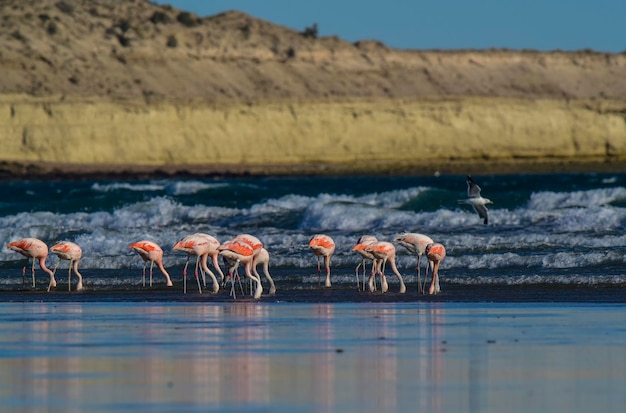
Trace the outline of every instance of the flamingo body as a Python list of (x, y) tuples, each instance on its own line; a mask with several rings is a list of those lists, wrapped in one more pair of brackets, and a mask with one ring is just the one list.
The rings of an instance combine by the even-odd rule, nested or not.
[(445, 248), (442, 244), (438, 243), (430, 243), (426, 248), (425, 252), (426, 256), (433, 264), (433, 269), (432, 280), (431, 285), (429, 290), (429, 294), (436, 294), (440, 292), (439, 279), (438, 269), (441, 262), (446, 256), (446, 252)]
[(187, 253), (188, 256), (183, 273), (185, 280), (184, 289), (186, 293), (186, 273), (189, 257), (196, 256), (195, 276), (198, 281), (200, 293), (201, 289), (199, 284), (198, 273), (198, 268), (199, 264), (203, 274), (208, 273), (213, 282), (213, 292), (216, 293), (219, 291), (219, 283), (214, 273), (207, 267), (207, 261), (209, 256), (212, 258), (213, 266), (217, 269), (223, 280), (224, 276), (217, 259), (219, 253), (218, 249), (220, 245), (219, 241), (214, 237), (210, 235), (202, 233), (196, 233), (184, 237), (173, 246), (173, 249), (179, 251)]
[(335, 250), (335, 242), (330, 236), (323, 234), (317, 234), (312, 237), (309, 242), (309, 246), (318, 260), (318, 277), (321, 273), (319, 257), (323, 257), (326, 272), (325, 287), (331, 287), (330, 274), (331, 274), (330, 265), (330, 260)]
[(223, 256), (231, 264), (229, 268), (229, 276), (233, 279), (233, 274), (239, 263), (243, 263), (246, 277), (254, 281), (257, 285), (253, 298), (257, 299), (261, 297), (263, 291), (260, 278), (253, 274), (251, 270), (254, 254), (254, 248), (244, 241), (234, 239), (223, 243), (219, 248), (219, 254)]
[(234, 239), (235, 240), (243, 242), (248, 245), (253, 249), (253, 254), (256, 256), (263, 247), (263, 245), (261, 241), (256, 237), (249, 234), (239, 234), (241, 235), (237, 235)]
[(363, 266), (363, 287), (365, 290), (365, 279), (366, 265), (365, 260), (372, 260), (372, 270), (371, 268), (372, 277), (375, 273), (377, 264), (377, 260), (372, 253), (366, 250), (367, 247), (379, 241), (375, 236), (367, 235), (362, 235), (358, 240), (356, 245), (351, 249), (361, 256), (361, 260), (355, 269), (356, 278), (357, 282), (357, 289), (359, 289), (359, 270), (360, 266)]
[(425, 251), (427, 245), (434, 242), (431, 238), (425, 235), (417, 233), (404, 233), (395, 237), (394, 241), (408, 250), (409, 252), (417, 255), (417, 274), (418, 292), (423, 292), (423, 287), (421, 283), (420, 264), (421, 258)]
[(132, 244), (128, 247), (132, 249), (140, 255), (144, 262), (143, 273), (142, 271), (144, 287), (145, 285), (145, 271), (147, 262), (151, 262), (150, 271), (150, 286), (152, 286), (152, 276), (154, 263), (156, 264), (166, 279), (167, 286), (173, 286), (170, 276), (164, 267), (162, 262), (163, 254), (162, 248), (157, 244), (151, 241), (144, 240)]
[[(379, 274), (381, 278), (382, 286), (382, 293), (386, 292), (388, 289), (386, 278), (384, 274), (386, 263), (389, 262), (393, 272), (398, 277), (400, 284), (400, 293), (406, 293), (406, 288), (402, 276), (398, 270), (395, 263), (396, 250), (394, 245), (392, 243), (384, 241), (379, 241), (366, 247), (366, 251), (370, 252), (378, 261)], [(370, 290), (373, 290), (372, 282), (374, 278), (370, 276)]]
[(54, 253), (59, 258), (59, 262), (56, 264), (55, 269), (60, 264), (61, 260), (65, 260), (69, 261), (68, 274), (68, 291), (71, 291), (71, 276), (72, 268), (78, 279), (78, 283), (76, 287), (76, 291), (81, 291), (83, 288), (82, 276), (78, 270), (78, 265), (79, 261), (82, 257), (82, 249), (75, 243), (68, 241), (62, 241), (50, 247), (50, 252)]
[[(46, 266), (45, 261), (48, 255), (48, 247), (44, 242), (36, 238), (24, 238), (19, 240), (8, 243), (6, 246), (9, 249), (19, 253), (28, 259), (26, 260), (32, 259), (32, 281), (33, 289), (35, 286), (35, 271), (34, 267), (36, 259), (39, 262), (40, 268), (50, 276), (50, 280), (47, 292), (53, 287), (56, 287), (56, 282), (53, 271)], [(23, 277), (25, 272), (25, 266), (23, 272)]]

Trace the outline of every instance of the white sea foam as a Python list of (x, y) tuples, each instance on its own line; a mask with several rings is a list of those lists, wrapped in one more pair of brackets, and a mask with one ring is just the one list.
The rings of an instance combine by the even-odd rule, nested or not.
[(150, 183), (134, 184), (123, 182), (117, 182), (113, 183), (104, 184), (98, 183), (94, 183), (91, 187), (92, 190), (98, 192), (108, 192), (122, 190), (141, 192), (149, 192), (162, 191), (165, 189), (165, 185), (162, 183)]
[(168, 195), (176, 196), (183, 195), (189, 195), (198, 193), (202, 191), (219, 188), (223, 188), (228, 186), (228, 184), (223, 182), (211, 183), (204, 182), (200, 181), (175, 181), (170, 183), (165, 183), (165, 190)]

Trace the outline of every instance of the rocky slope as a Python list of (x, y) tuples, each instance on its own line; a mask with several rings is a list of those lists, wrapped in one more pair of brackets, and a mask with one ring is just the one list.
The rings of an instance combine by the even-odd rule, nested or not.
[(276, 25), (236, 11), (202, 18), (187, 12), (141, 0), (0, 0), (0, 145), (0, 168), (9, 174), (146, 172), (187, 173), (418, 173), (493, 168), (497, 171), (543, 165), (544, 169), (603, 168), (622, 170), (626, 159), (626, 55), (592, 52), (547, 52), (502, 50), (405, 51), (388, 48), (376, 41), (349, 43), (335, 37), (319, 38), (313, 26), (296, 30)]

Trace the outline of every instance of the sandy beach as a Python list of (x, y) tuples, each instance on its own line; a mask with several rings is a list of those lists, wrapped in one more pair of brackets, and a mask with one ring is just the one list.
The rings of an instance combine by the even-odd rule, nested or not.
[(515, 412), (617, 412), (626, 402), (623, 390), (626, 380), (626, 332), (620, 327), (624, 309), (623, 304), (523, 303), (270, 303), (124, 303), (90, 302), (62, 303), (0, 303), (3, 349), (0, 404), (16, 412), (133, 411), (172, 412), (184, 406), (185, 411), (372, 412), (401, 412), (415, 409), (442, 412), (510, 411)]

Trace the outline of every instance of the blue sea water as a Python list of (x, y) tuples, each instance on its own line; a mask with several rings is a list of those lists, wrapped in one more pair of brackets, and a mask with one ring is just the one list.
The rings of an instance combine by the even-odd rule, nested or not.
[[(164, 263), (176, 279), (187, 257), (170, 249), (173, 244), (188, 233), (205, 232), (223, 242), (241, 233), (250, 233), (261, 239), (271, 255), (270, 269), (291, 283), (316, 284), (317, 278), (316, 260), (306, 245), (314, 233), (326, 233), (334, 238), (337, 248), (332, 260), (333, 282), (338, 285), (354, 283), (354, 269), (359, 259), (351, 249), (360, 235), (369, 234), (388, 241), (401, 232), (420, 232), (445, 245), (448, 254), (440, 268), (442, 282), (451, 285), (516, 285), (520, 284), (595, 285), (624, 285), (626, 280), (626, 173), (605, 174), (494, 175), (473, 177), (482, 188), (482, 195), (491, 199), (489, 225), (484, 225), (471, 207), (456, 202), (466, 197), (465, 176), (369, 177), (278, 177), (161, 179), (102, 181), (17, 181), (0, 183), (0, 239), (5, 243), (24, 237), (37, 237), (49, 245), (62, 240), (74, 241), (84, 249), (81, 264), (86, 286), (135, 285), (141, 281), (142, 260), (127, 247), (132, 243), (146, 238), (156, 242), (164, 248)], [(0, 287), (21, 286), (21, 270), (25, 259), (4, 247), (0, 252)], [(415, 283), (416, 258), (397, 245), (397, 263), (408, 284)], [(52, 267), (58, 258), (49, 256), (47, 263)], [(156, 275), (155, 282), (162, 283), (164, 279)], [(392, 286), (396, 277), (390, 276)]]

